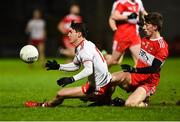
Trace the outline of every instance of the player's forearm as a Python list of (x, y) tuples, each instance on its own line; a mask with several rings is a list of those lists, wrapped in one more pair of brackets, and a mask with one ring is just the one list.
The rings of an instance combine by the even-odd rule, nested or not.
[(117, 30), (116, 21), (114, 20), (110, 17), (109, 18), (109, 25), (112, 30), (115, 31)]
[(136, 68), (136, 73), (143, 74), (150, 74), (158, 72), (160, 69), (160, 68), (155, 67), (151, 66), (150, 67), (138, 68)]
[(160, 71), (160, 69), (162, 62), (159, 60), (155, 58), (153, 61), (152, 66), (140, 68), (135, 68), (135, 72), (137, 73), (144, 74), (155, 73), (159, 71)]
[(87, 62), (89, 63), (84, 64), (84, 68), (81, 72), (74, 76), (72, 77), (76, 80), (74, 81), (82, 79), (89, 76), (93, 73), (93, 66), (92, 62)]
[(68, 71), (75, 71), (79, 69), (80, 67), (80, 66), (75, 64), (72, 62), (73, 63), (64, 64), (60, 64), (60, 66), (59, 70)]

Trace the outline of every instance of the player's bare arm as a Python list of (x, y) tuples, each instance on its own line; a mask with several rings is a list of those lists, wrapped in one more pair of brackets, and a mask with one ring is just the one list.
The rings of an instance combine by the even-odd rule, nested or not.
[(113, 30), (111, 31), (116, 31), (117, 30), (116, 21), (111, 18), (111, 15), (109, 18), (109, 22), (110, 28)]
[(120, 13), (119, 11), (115, 10), (112, 14), (110, 18), (114, 19), (115, 20), (127, 20), (128, 18), (128, 17), (121, 14)]

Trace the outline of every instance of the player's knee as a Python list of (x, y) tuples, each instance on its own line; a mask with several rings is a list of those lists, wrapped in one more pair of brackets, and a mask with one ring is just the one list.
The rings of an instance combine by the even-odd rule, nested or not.
[(138, 106), (138, 102), (129, 100), (126, 100), (125, 105), (126, 106), (130, 107), (134, 107)]
[(58, 91), (57, 93), (57, 97), (62, 98), (64, 98), (65, 94), (63, 91)]

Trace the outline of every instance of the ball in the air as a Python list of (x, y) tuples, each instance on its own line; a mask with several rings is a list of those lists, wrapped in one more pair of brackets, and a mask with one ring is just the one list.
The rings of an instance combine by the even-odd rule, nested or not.
[(38, 51), (36, 47), (32, 45), (27, 45), (23, 47), (22, 48), (20, 51), (20, 57), (24, 62), (28, 63), (32, 63), (37, 61), (39, 56), (39, 55)]

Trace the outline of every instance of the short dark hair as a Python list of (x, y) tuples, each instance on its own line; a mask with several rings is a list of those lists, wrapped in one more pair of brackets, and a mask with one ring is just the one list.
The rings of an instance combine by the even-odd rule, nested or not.
[(152, 13), (147, 13), (149, 14), (144, 17), (145, 18), (145, 22), (148, 23), (152, 24), (157, 26), (158, 31), (160, 31), (162, 29), (163, 23), (163, 17), (160, 13), (156, 12), (150, 12)]
[(73, 20), (71, 23), (71, 28), (75, 30), (77, 31), (75, 32), (81, 32), (83, 37), (85, 37), (86, 39), (88, 31), (86, 25), (83, 23), (75, 23)]

